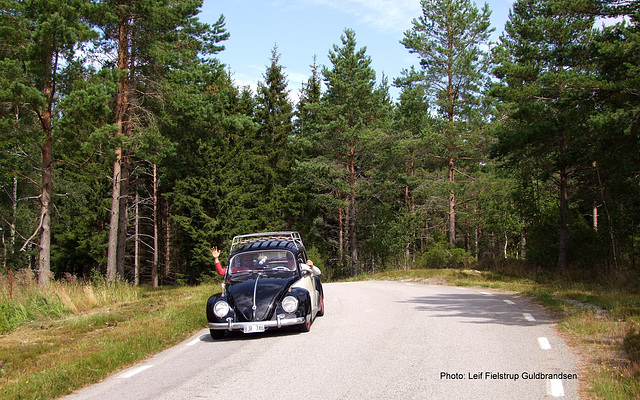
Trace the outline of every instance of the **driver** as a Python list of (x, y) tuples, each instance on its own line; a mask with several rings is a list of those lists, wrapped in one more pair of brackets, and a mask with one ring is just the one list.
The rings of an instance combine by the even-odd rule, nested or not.
[[(219, 260), (220, 252), (217, 248), (217, 246), (213, 246), (211, 249), (211, 253), (214, 258), (215, 267), (218, 274), (223, 276), (226, 274), (227, 268), (223, 268)], [(310, 266), (313, 270), (316, 275), (320, 275), (320, 270), (313, 264), (312, 260), (307, 260), (306, 264)], [(262, 264), (267, 259), (266, 255), (260, 254), (265, 257), (263, 259), (259, 258), (259, 263)]]

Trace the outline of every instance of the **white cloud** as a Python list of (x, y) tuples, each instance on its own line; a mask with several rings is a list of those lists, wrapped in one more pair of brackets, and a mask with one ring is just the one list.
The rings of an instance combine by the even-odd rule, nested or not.
[(315, 4), (328, 6), (346, 13), (354, 15), (362, 21), (382, 31), (398, 31), (402, 32), (410, 28), (412, 19), (420, 14), (421, 7), (419, 0), (306, 0)]

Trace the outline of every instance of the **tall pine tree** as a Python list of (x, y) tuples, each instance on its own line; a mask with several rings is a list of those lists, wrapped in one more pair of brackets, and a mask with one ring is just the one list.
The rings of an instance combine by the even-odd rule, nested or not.
[(589, 147), (586, 135), (590, 130), (586, 124), (593, 106), (588, 88), (590, 63), (586, 44), (591, 40), (594, 17), (577, 11), (581, 5), (569, 0), (518, 0), (514, 4), (497, 52), (500, 65), (494, 72), (501, 81), (495, 94), (506, 104), (510, 121), (502, 126), (497, 153), (513, 162), (526, 163), (528, 171), (533, 172), (535, 179), (552, 180), (556, 183), (559, 215), (557, 245), (558, 249), (557, 266), (558, 271), (566, 271), (568, 267), (569, 216), (570, 184), (572, 176), (586, 160), (584, 151)]
[(474, 154), (475, 147), (480, 140), (479, 126), (483, 123), (483, 116), (480, 111), (483, 86), (487, 80), (490, 64), (490, 58), (485, 48), (488, 44), (489, 36), (493, 30), (490, 26), (490, 13), (487, 4), (480, 10), (469, 0), (421, 0), (422, 15), (413, 21), (413, 27), (405, 32), (405, 36), (401, 42), (409, 51), (419, 57), (422, 75), (421, 79), (426, 88), (434, 112), (438, 114), (437, 142), (442, 152), (438, 155), (446, 164), (448, 179), (448, 231), (450, 245), (456, 247), (456, 191), (457, 193), (456, 173), (462, 169), (462, 160), (477, 158)]

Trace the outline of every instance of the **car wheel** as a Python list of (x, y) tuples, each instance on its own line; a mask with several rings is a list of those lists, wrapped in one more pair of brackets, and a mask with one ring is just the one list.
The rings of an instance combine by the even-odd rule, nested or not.
[(317, 316), (323, 316), (324, 314), (324, 300), (323, 295), (321, 292), (319, 296), (320, 302), (320, 308), (317, 314)]
[(223, 330), (218, 330), (210, 329), (210, 333), (211, 337), (215, 340), (219, 340), (224, 338), (225, 334), (225, 331)]
[(308, 314), (306, 317), (305, 322), (300, 325), (299, 326), (299, 331), (302, 332), (309, 332), (312, 320), (311, 319), (311, 314)]

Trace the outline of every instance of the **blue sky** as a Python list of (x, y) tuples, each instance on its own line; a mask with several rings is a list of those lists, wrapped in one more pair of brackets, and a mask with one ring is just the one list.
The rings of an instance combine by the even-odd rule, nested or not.
[[(379, 80), (383, 72), (391, 80), (399, 76), (402, 69), (417, 65), (417, 59), (399, 43), (405, 31), (411, 28), (411, 20), (421, 15), (420, 0), (204, 0), (200, 21), (214, 23), (222, 13), (226, 19), (226, 27), (231, 36), (225, 44), (226, 49), (218, 55), (219, 59), (229, 67), (237, 86), (250, 85), (254, 90), (258, 81), (264, 81), (263, 75), (270, 60), (272, 48), (276, 45), (288, 79), (291, 99), (297, 99), (301, 84), (307, 81), (315, 54), (319, 65), (330, 66), (328, 55), (334, 44), (341, 45), (340, 38), (346, 28), (354, 30), (359, 48), (366, 47)], [(491, 0), (487, 2), (492, 13), (492, 24), (496, 29), (494, 40), (498, 37), (507, 19), (513, 0)], [(397, 90), (392, 90), (392, 97), (397, 97)]]

